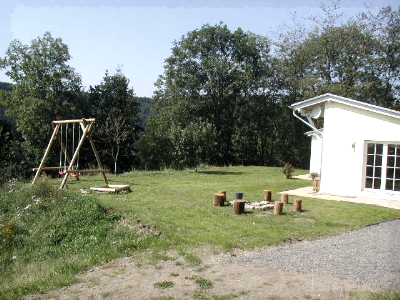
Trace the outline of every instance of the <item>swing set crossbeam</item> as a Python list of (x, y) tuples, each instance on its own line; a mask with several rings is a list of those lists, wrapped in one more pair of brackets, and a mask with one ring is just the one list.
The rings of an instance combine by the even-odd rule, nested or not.
[(86, 123), (84, 122), (88, 123), (96, 121), (95, 120), (94, 118), (91, 118), (87, 119), (80, 119), (64, 120), (60, 120), (52, 121), (52, 124), (60, 124), (77, 123), (82, 123), (80, 122)]
[(65, 170), (66, 173), (108, 173), (111, 171), (108, 169), (85, 169), (81, 170)]
[[(61, 168), (59, 167), (42, 167), (41, 170), (58, 170)], [(38, 168), (32, 168), (32, 171), (36, 171), (40, 169)]]
[[(70, 170), (62, 170), (63, 172), (70, 173), (106, 173), (110, 173), (110, 170), (108, 169), (74, 169)], [(60, 170), (60, 167), (42, 167), (41, 170)], [(36, 171), (40, 168), (34, 168), (31, 170)]]

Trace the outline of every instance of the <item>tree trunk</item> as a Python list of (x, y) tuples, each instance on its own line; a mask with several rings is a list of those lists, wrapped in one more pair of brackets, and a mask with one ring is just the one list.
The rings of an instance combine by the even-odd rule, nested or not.
[(117, 172), (117, 163), (119, 154), (119, 150), (120, 150), (119, 146), (117, 146), (117, 150), (115, 156), (113, 156), (114, 162), (114, 173), (116, 176)]

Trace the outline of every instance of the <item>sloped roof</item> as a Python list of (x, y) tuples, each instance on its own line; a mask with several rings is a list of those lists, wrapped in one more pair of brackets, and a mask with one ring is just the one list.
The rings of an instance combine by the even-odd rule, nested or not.
[(400, 119), (400, 111), (398, 111), (378, 106), (359, 101), (352, 99), (328, 93), (299, 102), (292, 104), (291, 107), (294, 110), (298, 111), (302, 109), (308, 108), (321, 103), (331, 101), (340, 103), (346, 105), (369, 111), (396, 118)]

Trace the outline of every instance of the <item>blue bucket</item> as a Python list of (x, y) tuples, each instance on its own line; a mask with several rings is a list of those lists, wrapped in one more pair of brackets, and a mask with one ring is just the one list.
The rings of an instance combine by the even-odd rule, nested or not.
[(243, 193), (235, 193), (236, 197), (236, 199), (243, 199)]

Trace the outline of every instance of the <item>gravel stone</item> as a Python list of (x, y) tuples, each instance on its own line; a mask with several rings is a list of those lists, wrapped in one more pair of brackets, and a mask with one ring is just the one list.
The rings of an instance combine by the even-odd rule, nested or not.
[(232, 263), (245, 264), (245, 263), (269, 265), (281, 270), (290, 270), (300, 272), (306, 272), (317, 271), (323, 273), (330, 274), (357, 284), (370, 284), (382, 289), (400, 289), (400, 218), (393, 220), (374, 224), (355, 231), (310, 242), (304, 242), (283, 247), (277, 247), (270, 250), (258, 252), (250, 255), (231, 257), (225, 261)]

